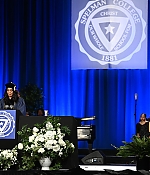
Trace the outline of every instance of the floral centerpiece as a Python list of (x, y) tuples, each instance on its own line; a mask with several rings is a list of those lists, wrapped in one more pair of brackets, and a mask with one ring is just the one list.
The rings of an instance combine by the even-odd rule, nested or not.
[(21, 131), (18, 131), (18, 135), (20, 136), (20, 142), (18, 145), (18, 149), (20, 150), (21, 154), (21, 162), (20, 169), (27, 170), (34, 168), (35, 165), (38, 160), (43, 157), (50, 157), (52, 160), (52, 164), (51, 169), (59, 169), (61, 166), (62, 160), (69, 156), (69, 154), (73, 153), (75, 148), (74, 147), (73, 143), (70, 143), (69, 140), (66, 140), (65, 137), (67, 134), (71, 134), (69, 128), (65, 126), (61, 126), (60, 122), (58, 121), (61, 120), (57, 117), (48, 116), (45, 121), (41, 124), (35, 124), (35, 125), (32, 129), (27, 127), (28, 126), (24, 126)]
[(11, 149), (0, 150), (0, 165), (2, 170), (7, 170), (8, 169), (13, 165), (17, 164), (18, 163), (17, 158), (18, 155), (17, 148), (16, 146), (15, 148)]

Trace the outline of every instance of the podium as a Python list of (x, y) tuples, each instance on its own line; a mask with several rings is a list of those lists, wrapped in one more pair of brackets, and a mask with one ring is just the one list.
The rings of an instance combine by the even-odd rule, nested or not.
[(19, 110), (0, 110), (0, 149), (11, 149), (16, 145), (18, 144), (18, 138), (17, 133), (19, 126), (19, 117), (23, 115)]
[[(62, 126), (66, 126), (71, 130), (70, 135), (67, 136), (66, 139), (73, 143), (75, 147), (75, 151), (63, 162), (62, 168), (65, 169), (69, 169), (76, 168), (78, 165), (78, 149), (77, 132), (77, 122), (75, 118), (71, 116), (52, 116), (54, 117), (58, 117), (60, 118), (60, 122)], [(20, 116), (19, 119), (19, 131), (22, 127), (22, 126), (26, 125), (31, 128), (35, 125), (33, 124), (39, 123), (39, 124), (43, 122), (46, 118), (46, 116)]]

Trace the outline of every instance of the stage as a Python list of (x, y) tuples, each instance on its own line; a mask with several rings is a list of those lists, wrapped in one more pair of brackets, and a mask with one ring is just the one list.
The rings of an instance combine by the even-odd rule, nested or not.
[[(87, 172), (87, 174), (89, 173), (92, 175), (99, 175), (118, 174), (127, 174), (125, 175), (132, 174), (150, 174), (148, 171), (142, 170), (137, 171), (136, 166), (136, 158), (133, 156), (128, 157), (126, 158), (119, 156), (116, 155), (117, 151), (114, 149), (106, 149), (92, 150), (92, 153), (96, 151), (98, 151), (103, 159), (102, 164), (98, 163), (100, 164), (94, 162), (90, 164), (85, 164), (85, 162), (83, 162), (83, 158), (89, 155), (89, 159), (90, 158), (92, 154), (88, 154), (88, 150), (84, 149), (80, 149), (78, 150), (79, 156), (79, 167), (83, 170), (84, 170), (85, 175)], [(81, 173), (82, 175), (83, 173), (83, 172)]]
[(136, 171), (136, 166), (116, 165), (96, 165), (98, 166), (90, 165), (79, 165), (79, 166), (75, 168), (68, 170), (70, 169), (61, 169), (57, 171), (43, 171), (39, 170), (23, 171), (16, 171), (12, 170), (4, 171), (0, 171), (0, 175), (112, 175), (110, 174), (115, 175), (149, 175), (150, 173), (147, 171), (142, 170), (138, 171)]
[(121, 165), (117, 164), (119, 165), (79, 165), (80, 168), (86, 171), (102, 171), (109, 170), (118, 171), (129, 170), (136, 171), (136, 165)]

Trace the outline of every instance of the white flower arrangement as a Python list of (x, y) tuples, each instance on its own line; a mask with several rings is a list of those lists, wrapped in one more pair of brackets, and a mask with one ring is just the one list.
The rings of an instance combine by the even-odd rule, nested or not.
[(59, 118), (57, 117), (48, 116), (45, 121), (45, 122), (41, 124), (37, 124), (31, 129), (26, 126), (23, 127), (21, 131), (17, 132), (21, 137), (20, 143), (18, 145), (18, 149), (22, 152), (21, 159), (22, 157), (22, 162), (21, 169), (22, 169), (26, 170), (31, 169), (35, 166), (35, 162), (39, 160), (40, 158), (45, 157), (50, 157), (52, 160), (53, 164), (52, 169), (59, 169), (61, 166), (62, 160), (67, 157), (68, 157), (69, 154), (74, 152), (75, 147), (74, 147), (73, 143), (70, 143), (69, 140), (65, 140), (64, 138), (66, 134), (70, 134), (70, 130), (66, 127), (61, 125), (59, 122)]
[(12, 149), (0, 150), (0, 165), (2, 170), (7, 170), (8, 169), (13, 165), (17, 164), (17, 158), (18, 154), (16, 146), (15, 148), (14, 148), (11, 150)]

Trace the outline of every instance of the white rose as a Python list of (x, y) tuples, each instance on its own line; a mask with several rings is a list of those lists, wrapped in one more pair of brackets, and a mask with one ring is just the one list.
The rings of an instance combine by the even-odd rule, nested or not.
[(52, 145), (53, 144), (53, 140), (47, 140), (46, 144)]
[(4, 150), (2, 153), (2, 154), (6, 159), (7, 153), (8, 155), (8, 150)]
[(45, 149), (44, 148), (40, 148), (38, 151), (38, 153), (44, 153), (45, 151)]
[(29, 136), (29, 142), (33, 142), (35, 136), (33, 135), (31, 136)]
[(55, 146), (58, 142), (55, 140), (53, 140), (53, 143)]
[(44, 146), (45, 148), (49, 150), (52, 149), (53, 149), (52, 143), (48, 141), (47, 141)]
[(54, 146), (53, 145), (53, 150), (54, 152), (58, 152), (60, 150), (60, 146), (58, 144)]
[(47, 131), (44, 136), (46, 138), (50, 138), (48, 139), (52, 140), (54, 139), (54, 135), (53, 131)]
[(61, 139), (59, 139), (58, 142), (61, 146), (66, 146), (66, 143)]
[(23, 144), (21, 143), (18, 144), (18, 149), (22, 150), (23, 148)]
[(53, 131), (53, 135), (55, 136), (57, 134), (56, 131)]
[(33, 127), (33, 132), (37, 133), (39, 130), (37, 127)]
[(44, 138), (42, 137), (40, 137), (39, 140), (40, 142), (44, 142)]

